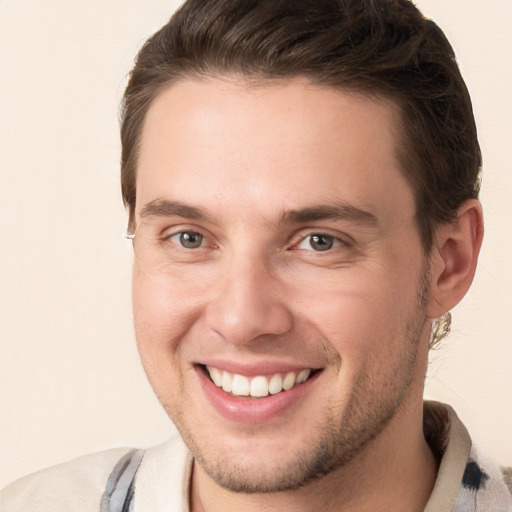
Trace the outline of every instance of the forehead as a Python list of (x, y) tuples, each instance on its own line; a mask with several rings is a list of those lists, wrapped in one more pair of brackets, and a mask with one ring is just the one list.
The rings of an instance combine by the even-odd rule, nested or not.
[(183, 81), (171, 86), (156, 98), (147, 113), (142, 134), (137, 175), (137, 213), (150, 201), (169, 198), (215, 208), (229, 204), (233, 208), (251, 208), (254, 214), (264, 209), (267, 215), (280, 215), (280, 210), (298, 208), (311, 204), (344, 202), (372, 212), (377, 216), (393, 217), (398, 203), (409, 216), (414, 213), (412, 191), (400, 172), (396, 152), (397, 111), (390, 102), (328, 87), (321, 87), (299, 79), (250, 85), (240, 80), (211, 79), (203, 81)]

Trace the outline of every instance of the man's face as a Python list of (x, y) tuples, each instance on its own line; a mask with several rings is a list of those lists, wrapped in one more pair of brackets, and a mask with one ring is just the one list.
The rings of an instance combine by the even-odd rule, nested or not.
[(252, 492), (294, 488), (349, 462), (421, 401), (429, 325), (424, 313), (428, 287), (425, 258), (414, 217), (415, 207), (411, 189), (399, 171), (395, 150), (395, 121), (392, 105), (356, 94), (313, 86), (301, 80), (255, 86), (231, 80), (185, 81), (172, 86), (154, 101), (144, 122), (138, 167), (133, 301), (138, 346), (149, 381), (203, 470), (222, 485), (232, 490)]

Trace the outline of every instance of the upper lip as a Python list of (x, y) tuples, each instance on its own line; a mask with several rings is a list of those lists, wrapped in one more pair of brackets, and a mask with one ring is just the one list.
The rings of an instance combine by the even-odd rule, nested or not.
[(253, 362), (251, 363), (220, 359), (213, 358), (198, 362), (199, 365), (214, 367), (220, 370), (249, 377), (279, 373), (298, 372), (304, 369), (308, 369), (315, 370), (320, 368), (316, 365), (289, 362), (273, 360)]

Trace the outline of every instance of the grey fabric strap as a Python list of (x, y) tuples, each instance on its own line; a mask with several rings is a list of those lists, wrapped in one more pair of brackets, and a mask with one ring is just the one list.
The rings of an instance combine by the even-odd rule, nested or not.
[(144, 449), (137, 450), (133, 449), (121, 458), (114, 468), (109, 477), (101, 502), (100, 512), (133, 512), (134, 479), (144, 454)]

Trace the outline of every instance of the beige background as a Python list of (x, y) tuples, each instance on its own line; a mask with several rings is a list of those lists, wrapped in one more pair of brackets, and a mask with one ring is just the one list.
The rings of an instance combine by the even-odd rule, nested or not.
[[(0, 385), (0, 486), (25, 473), (92, 451), (123, 445), (146, 446), (166, 438), (173, 429), (145, 381), (134, 345), (130, 308), (130, 245), (121, 238), (126, 219), (119, 196), (117, 108), (131, 61), (143, 40), (164, 23), (178, 2), (167, 0), (0, 0)], [(510, 293), (512, 283), (512, 219), (512, 83), (511, 60), (512, 38), (512, 0), (421, 0), (418, 5), (444, 28), (455, 48), (473, 96), (485, 161), (483, 197), (487, 230), (479, 271), (472, 292), (454, 313), (454, 332), (441, 350), (433, 356), (426, 395), (453, 403), (475, 438), (498, 462), (512, 464), (512, 359)]]

